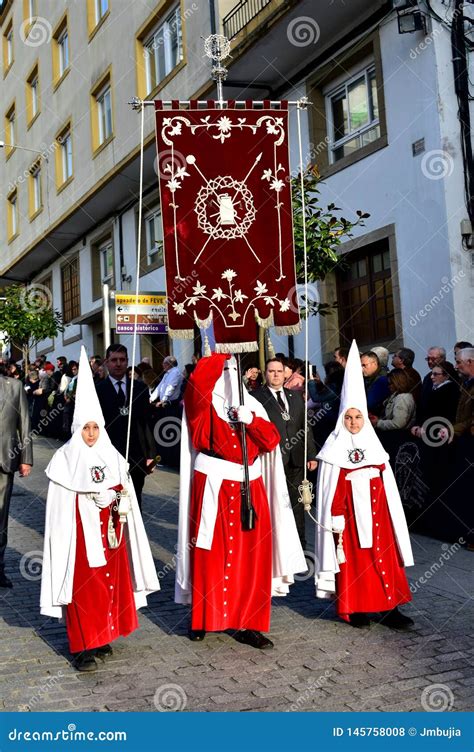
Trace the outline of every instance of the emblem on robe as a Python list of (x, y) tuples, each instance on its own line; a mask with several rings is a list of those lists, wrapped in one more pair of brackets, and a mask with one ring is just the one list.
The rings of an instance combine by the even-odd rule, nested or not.
[(355, 464), (359, 463), (365, 459), (365, 455), (363, 450), (358, 448), (354, 448), (356, 449), (350, 450), (348, 455), (349, 461)]
[(92, 481), (96, 483), (101, 483), (105, 478), (105, 474), (104, 472), (105, 466), (102, 468), (98, 466), (94, 466), (90, 469)]

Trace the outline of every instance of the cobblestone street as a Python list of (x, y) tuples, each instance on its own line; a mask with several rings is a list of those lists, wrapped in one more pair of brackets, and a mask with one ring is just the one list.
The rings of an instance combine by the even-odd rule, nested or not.
[(114, 644), (114, 655), (93, 674), (80, 674), (70, 665), (65, 626), (39, 615), (40, 568), (47, 482), (43, 470), (58, 444), (41, 438), (35, 445), (35, 468), (26, 482), (17, 478), (11, 505), (7, 572), (14, 582), (14, 590), (1, 590), (0, 708), (9, 711), (140, 711), (175, 710), (198, 711), (418, 711), (429, 708), (457, 711), (473, 709), (472, 608), (470, 604), (472, 554), (463, 549), (418, 535), (412, 538), (416, 565), (407, 571), (415, 595), (404, 611), (415, 619), (415, 630), (399, 634), (373, 622), (369, 632), (356, 630), (335, 618), (333, 605), (315, 599), (312, 572), (292, 587), (289, 597), (274, 601), (271, 634), (276, 648), (262, 653), (236, 642), (230, 634), (209, 634), (203, 643), (192, 643), (187, 639), (188, 609), (174, 604), (174, 556), (177, 533), (177, 474), (159, 469), (145, 485), (144, 518), (163, 590), (149, 598), (149, 608), (140, 612), (140, 630)]

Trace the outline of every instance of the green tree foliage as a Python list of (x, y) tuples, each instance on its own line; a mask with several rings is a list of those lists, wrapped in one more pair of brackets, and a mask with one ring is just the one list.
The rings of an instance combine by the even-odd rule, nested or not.
[[(305, 220), (307, 253), (308, 282), (313, 283), (322, 280), (337, 267), (344, 267), (344, 260), (337, 252), (338, 247), (353, 236), (353, 229), (358, 226), (364, 226), (364, 221), (370, 214), (357, 210), (357, 220), (353, 222), (342, 216), (336, 216), (335, 212), (341, 212), (334, 202), (323, 208), (320, 204), (319, 196), (321, 179), (316, 166), (310, 166), (303, 172), (303, 191), (305, 202), (305, 219), (303, 216), (303, 207), (300, 172), (292, 181), (293, 222), (297, 281), (304, 284), (304, 257), (303, 220)], [(310, 299), (306, 302), (303, 298), (304, 309), (302, 313), (327, 315), (336, 307), (336, 303), (320, 303)]]
[(0, 331), (4, 332), (4, 341), (8, 344), (12, 344), (23, 350), (24, 358), (28, 360), (29, 350), (39, 342), (45, 339), (54, 337), (65, 329), (61, 313), (53, 309), (50, 291), (44, 286), (39, 284), (28, 286), (15, 284), (6, 288), (2, 294), (0, 304)]

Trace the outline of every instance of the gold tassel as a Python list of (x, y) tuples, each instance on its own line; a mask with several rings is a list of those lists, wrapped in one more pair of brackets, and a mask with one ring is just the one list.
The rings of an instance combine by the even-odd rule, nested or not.
[(268, 356), (270, 358), (274, 358), (275, 356), (275, 351), (271, 339), (269, 330), (267, 329), (265, 333), (266, 337), (266, 341)]
[(209, 340), (207, 333), (206, 333), (204, 337), (204, 351), (203, 356), (206, 357), (210, 357), (212, 353), (211, 354), (211, 350)]
[(346, 560), (343, 545), (343, 533), (341, 530), (338, 535), (337, 554), (337, 562), (340, 564), (346, 563)]

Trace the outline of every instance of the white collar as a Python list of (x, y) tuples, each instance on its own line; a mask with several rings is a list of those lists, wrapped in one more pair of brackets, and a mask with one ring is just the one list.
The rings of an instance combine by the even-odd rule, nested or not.
[(108, 376), (112, 383), (115, 388), (116, 386), (119, 382), (126, 388), (126, 386), (127, 378), (125, 374), (122, 378), (123, 379), (116, 379), (109, 374), (109, 376)]

